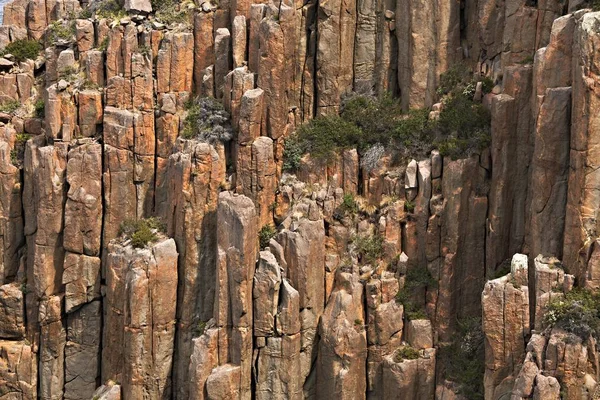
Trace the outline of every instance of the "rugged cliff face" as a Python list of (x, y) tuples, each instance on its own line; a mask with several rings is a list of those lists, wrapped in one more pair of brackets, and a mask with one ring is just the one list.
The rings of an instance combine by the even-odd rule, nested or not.
[(245, 1), (151, 1), (14, 0), (5, 5), (0, 44), (0, 398), (5, 399), (433, 399), (590, 399), (599, 397), (600, 279), (600, 175), (600, 15), (598, 2), (539, 0), (394, 1), (334, 0), (256, 3)]

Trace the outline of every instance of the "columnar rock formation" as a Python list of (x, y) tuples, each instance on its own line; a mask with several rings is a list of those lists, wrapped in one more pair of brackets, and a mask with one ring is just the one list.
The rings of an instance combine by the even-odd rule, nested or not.
[[(174, 4), (144, 0), (91, 2), (71, 0), (13, 0), (6, 4), (0, 39), (0, 399), (316, 399), (336, 397), (359, 399), (442, 399), (467, 397), (464, 381), (449, 375), (452, 349), (465, 321), (476, 320), (482, 329), (483, 363), (477, 371), (483, 390), (470, 396), (488, 399), (587, 399), (596, 397), (600, 370), (595, 337), (582, 338), (547, 322), (547, 307), (575, 292), (600, 289), (600, 250), (597, 148), (600, 135), (600, 13), (589, 11), (587, 2), (466, 0), (462, 2), (327, 0), (305, 2), (191, 1)], [(366, 165), (365, 149), (343, 148), (326, 163), (304, 153), (294, 175), (284, 170), (284, 151), (297, 128), (311, 119), (339, 113), (352, 92), (397, 98), (402, 109), (431, 108), (431, 119), (439, 118), (442, 74), (460, 64), (488, 78), (494, 88), (483, 96), (480, 84), (473, 97), (491, 112), (491, 144), (456, 160), (440, 149), (421, 156), (397, 154), (387, 147), (374, 165)], [(196, 96), (217, 98), (229, 116), (232, 138), (189, 121)], [(24, 39), (42, 44), (38, 57), (1, 50)], [(136, 221), (158, 221), (144, 241), (124, 233)]]

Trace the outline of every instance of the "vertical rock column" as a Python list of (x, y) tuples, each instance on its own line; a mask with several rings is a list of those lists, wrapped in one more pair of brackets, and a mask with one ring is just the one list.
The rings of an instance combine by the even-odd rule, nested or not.
[(15, 151), (16, 131), (8, 125), (0, 127), (0, 284), (3, 284), (16, 276), (19, 266), (19, 250), (24, 243), (21, 186), (22, 185), (20, 169), (11, 163), (11, 153)]
[(217, 216), (217, 232), (218, 252), (215, 303), (215, 317), (218, 329), (218, 341), (219, 367), (213, 370), (207, 381), (207, 390), (210, 397), (217, 397), (216, 393), (228, 394), (239, 393), (240, 399), (249, 399), (251, 395), (252, 350), (253, 346), (252, 333), (252, 286), (258, 246), (258, 233), (256, 212), (253, 202), (247, 197), (226, 192), (222, 192), (219, 197)]
[(600, 95), (597, 90), (598, 78), (592, 71), (597, 71), (600, 64), (597, 55), (597, 50), (600, 45), (600, 34), (597, 27), (600, 23), (600, 13), (586, 13), (580, 20), (575, 30), (573, 48), (573, 81), (572, 96), (573, 100), (570, 153), (570, 164), (563, 254), (563, 261), (570, 271), (573, 271), (578, 279), (583, 280), (587, 267), (587, 246), (600, 235), (598, 226), (600, 207), (600, 177), (599, 160), (594, 149), (598, 146), (600, 139), (598, 132), (600, 125)]
[(483, 311), (483, 330), (485, 337), (485, 371), (484, 382), (486, 398), (500, 398), (505, 394), (511, 393), (514, 382), (519, 372), (521, 363), (525, 355), (525, 339), (530, 332), (529, 309), (529, 301), (527, 255), (517, 254), (512, 258), (511, 272), (506, 276), (487, 282), (483, 291), (481, 299)]
[(290, 283), (299, 293), (299, 305), (301, 328), (300, 379), (304, 386), (305, 396), (313, 395), (315, 380), (313, 365), (318, 353), (318, 338), (317, 331), (319, 319), (323, 313), (325, 301), (324, 293), (325, 271), (325, 250), (324, 245), (325, 239), (324, 224), (322, 219), (312, 220), (303, 218), (288, 229), (281, 231), (277, 237), (277, 241), (281, 244), (285, 261), (287, 266), (285, 273)]
[(171, 375), (174, 340), (177, 297), (177, 252), (174, 239), (160, 238), (158, 242), (142, 249), (135, 249), (129, 245), (114, 241), (108, 247), (106, 266), (106, 293), (104, 299), (104, 317), (102, 363), (102, 382), (111, 379), (122, 383), (122, 392), (125, 399), (136, 398), (162, 399), (171, 397)]
[(179, 254), (178, 271), (178, 294), (176, 347), (173, 376), (174, 384), (174, 398), (188, 399), (188, 384), (193, 378), (188, 378), (188, 369), (193, 348), (192, 338), (201, 334), (197, 327), (209, 320), (213, 315), (213, 305), (215, 300), (216, 270), (216, 256), (217, 202), (220, 183), (224, 180), (225, 170), (225, 161), (222, 150), (217, 150), (208, 144), (179, 139), (172, 155), (168, 158), (163, 181), (156, 191), (156, 213), (166, 223), (168, 234), (173, 237), (178, 247)]
[(363, 307), (363, 286), (359, 281), (358, 274), (338, 271), (334, 289), (324, 310), (319, 327), (319, 334), (320, 338), (316, 374), (316, 398), (331, 398), (337, 396), (343, 398), (366, 399), (366, 381), (367, 338), (364, 321), (365, 315)]
[(65, 224), (63, 245), (65, 249), (64, 270), (62, 281), (64, 286), (67, 335), (65, 354), (65, 399), (87, 398), (93, 395), (97, 380), (100, 374), (98, 361), (100, 353), (101, 329), (100, 282), (100, 253), (102, 218), (102, 146), (88, 140), (69, 150), (66, 176), (69, 187), (65, 209)]

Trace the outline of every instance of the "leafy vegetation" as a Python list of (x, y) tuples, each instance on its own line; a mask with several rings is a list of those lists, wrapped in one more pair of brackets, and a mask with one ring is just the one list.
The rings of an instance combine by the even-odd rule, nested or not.
[(48, 27), (48, 37), (53, 43), (59, 40), (70, 41), (74, 40), (75, 32), (75, 21), (68, 22), (58, 21), (53, 21)]
[(188, 15), (182, 7), (180, 7), (179, 3), (172, 0), (152, 0), (151, 2), (153, 10), (155, 13), (155, 18), (162, 23), (169, 25), (174, 24), (187, 22)]
[(15, 100), (9, 100), (0, 106), (0, 112), (11, 114), (15, 112), (20, 106), (21, 104), (19, 101)]
[(350, 192), (344, 195), (342, 202), (334, 211), (334, 218), (340, 220), (347, 216), (353, 216), (357, 214), (359, 210), (359, 207), (354, 197)]
[(90, 3), (90, 8), (91, 14), (95, 13), (97, 17), (115, 20), (119, 20), (127, 15), (126, 11), (122, 8), (118, 1), (114, 0), (108, 0), (106, 1)]
[(26, 142), (30, 139), (31, 135), (23, 133), (18, 133), (15, 138), (14, 148), (10, 154), (11, 162), (15, 167), (21, 168), (23, 164), (24, 160), (24, 155), (26, 146)]
[(277, 233), (277, 231), (273, 226), (269, 224), (270, 225), (266, 225), (261, 228), (258, 235), (259, 239), (260, 249), (263, 249), (269, 246), (269, 243), (272, 238), (274, 238)]
[(366, 161), (363, 166), (369, 169), (375, 168), (385, 149), (390, 149), (402, 158), (423, 157), (435, 148), (439, 148), (441, 154), (454, 158), (463, 157), (478, 152), (490, 144), (490, 116), (488, 111), (481, 103), (472, 101), (479, 81), (485, 94), (493, 89), (493, 80), (482, 77), (474, 77), (467, 68), (456, 66), (441, 76), (438, 93), (441, 97), (442, 107), (438, 118), (429, 118), (429, 109), (416, 109), (403, 113), (399, 101), (387, 95), (379, 98), (355, 94), (348, 97), (343, 101), (341, 114), (337, 116), (324, 116), (316, 118), (299, 127), (294, 135), (286, 140), (284, 154), (284, 170), (293, 171), (298, 168), (302, 155), (309, 153), (314, 160), (330, 161), (337, 151), (355, 147)]
[(188, 139), (196, 138), (196, 139), (213, 144), (219, 142), (226, 142), (232, 139), (233, 133), (229, 120), (230, 116), (228, 112), (224, 110), (223, 105), (215, 99), (210, 97), (199, 97), (187, 103), (187, 114), (184, 121), (184, 128), (182, 133), (182, 137)]
[(204, 332), (206, 328), (206, 322), (204, 321), (198, 321), (194, 329), (194, 337), (198, 337), (202, 335)]
[(38, 99), (34, 104), (34, 108), (35, 116), (39, 118), (44, 118), (45, 114), (45, 103), (43, 99)]
[(152, 217), (148, 218), (135, 220), (127, 220), (120, 224), (119, 235), (131, 240), (131, 245), (136, 248), (144, 248), (150, 243), (158, 239), (157, 231), (165, 232), (165, 225), (157, 218)]
[(600, 338), (600, 294), (583, 289), (576, 289), (566, 294), (564, 298), (552, 299), (548, 305), (544, 317), (544, 325), (547, 327), (553, 326), (561, 328), (567, 332), (572, 333), (585, 340), (590, 336), (596, 338)]
[(401, 346), (396, 352), (394, 356), (394, 362), (395, 360), (398, 364), (399, 363), (405, 360), (411, 360), (418, 359), (419, 357), (419, 351), (416, 349), (410, 346)]
[(356, 235), (353, 240), (354, 245), (357, 253), (360, 258), (361, 262), (367, 264), (372, 264), (377, 262), (377, 260), (383, 256), (383, 237), (377, 233), (372, 235)]
[(42, 45), (38, 41), (26, 39), (20, 39), (22, 40), (17, 40), (10, 43), (0, 52), (0, 55), (11, 54), (17, 62), (22, 62), (28, 59), (36, 59), (42, 49)]
[(405, 315), (411, 320), (422, 319), (427, 318), (424, 308), (424, 302), (418, 302), (417, 300), (420, 295), (424, 294), (425, 290), (429, 288), (433, 288), (437, 287), (437, 282), (432, 276), (428, 269), (424, 266), (416, 266), (407, 270), (404, 285), (398, 292), (396, 296), (396, 301), (404, 306)]
[(458, 393), (470, 400), (484, 400), (484, 374), (485, 368), (484, 359), (485, 355), (484, 346), (484, 335), (481, 326), (481, 320), (477, 318), (466, 318), (466, 319), (458, 321), (457, 330), (450, 343), (439, 347), (439, 358), (444, 368), (444, 377), (458, 385)]

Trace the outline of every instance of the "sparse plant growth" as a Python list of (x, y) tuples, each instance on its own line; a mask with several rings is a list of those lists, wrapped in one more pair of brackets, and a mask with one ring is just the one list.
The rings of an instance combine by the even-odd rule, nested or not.
[(152, 217), (138, 220), (127, 220), (122, 223), (119, 228), (119, 236), (123, 236), (131, 241), (131, 245), (136, 248), (144, 248), (150, 243), (158, 239), (157, 231), (165, 231), (165, 226), (158, 218)]
[(415, 205), (414, 201), (413, 201), (406, 199), (404, 205), (407, 212), (412, 213), (413, 213), (415, 209)]
[(54, 21), (49, 25), (47, 29), (48, 37), (50, 41), (55, 42), (59, 40), (68, 41), (74, 40), (75, 32), (75, 21), (68, 22), (58, 21)]
[(206, 327), (206, 322), (204, 321), (198, 321), (198, 322), (194, 329), (194, 337), (198, 337), (202, 335), (203, 335), (204, 332)]
[(483, 400), (484, 396), (484, 373), (485, 369), (484, 358), (484, 335), (481, 326), (481, 320), (477, 318), (467, 318), (457, 322), (457, 331), (450, 343), (440, 346), (439, 351), (440, 353), (439, 358), (445, 368), (443, 376), (458, 385), (458, 393), (470, 400)]
[(357, 326), (361, 326), (363, 325), (363, 321), (360, 319), (355, 319), (354, 324)]
[(419, 358), (419, 351), (416, 349), (408, 345), (406, 346), (399, 347), (394, 356), (394, 361), (398, 363), (402, 362), (406, 360), (414, 360)]
[(71, 82), (75, 81), (78, 77), (79, 73), (77, 68), (76, 67), (71, 65), (72, 66), (67, 66), (63, 68), (58, 71), (58, 75), (59, 79), (63, 79), (69, 82)]
[(372, 235), (356, 235), (353, 240), (354, 247), (362, 263), (369, 264), (373, 264), (377, 262), (383, 255), (383, 237), (377, 233)]
[(105, 37), (99, 45), (98, 48), (99, 51), (106, 51), (108, 47), (109, 38), (107, 37)]
[(328, 116), (318, 117), (299, 127), (294, 135), (286, 140), (284, 155), (284, 170), (292, 171), (298, 168), (302, 155), (309, 153), (314, 160), (331, 161), (337, 151), (350, 148), (356, 148), (362, 157), (361, 165), (368, 171), (375, 168), (385, 149), (389, 149), (401, 159), (427, 156), (433, 149), (438, 148), (442, 154), (453, 158), (464, 157), (480, 151), (490, 144), (490, 112), (480, 103), (472, 100), (478, 82), (482, 82), (482, 89), (484, 93), (491, 91), (493, 86), (491, 79), (482, 77), (473, 78), (469, 71), (457, 67), (442, 75), (439, 91), (443, 104), (438, 118), (429, 119), (429, 109), (418, 109), (403, 113), (398, 101), (388, 96), (378, 98), (355, 94), (344, 100), (340, 116)]
[(525, 57), (518, 63), (521, 64), (525, 65), (528, 64), (532, 64), (534, 61), (534, 57), (533, 55), (529, 55)]
[(274, 238), (277, 233), (277, 231), (271, 224), (263, 226), (260, 230), (258, 235), (259, 239), (260, 249), (263, 249), (269, 246), (269, 243), (272, 238)]
[(10, 100), (1, 105), (0, 106), (0, 112), (11, 114), (15, 112), (20, 106), (22, 104), (18, 101), (16, 100)]
[(511, 272), (511, 259), (509, 258), (505, 260), (504, 260), (491, 275), (490, 280), (496, 279), (504, 276)]
[(36, 59), (42, 49), (42, 45), (38, 41), (26, 39), (20, 39), (22, 40), (17, 40), (10, 43), (0, 52), (0, 56), (7, 54), (11, 54), (17, 62), (22, 62), (28, 59)]
[(188, 20), (188, 15), (185, 10), (185, 9), (181, 7), (179, 3), (172, 0), (152, 0), (152, 7), (155, 14), (155, 18), (162, 23), (169, 25), (174, 24), (180, 23), (184, 23)]
[(44, 118), (45, 114), (45, 103), (43, 99), (38, 99), (34, 104), (34, 108), (35, 116), (39, 118)]
[(187, 115), (184, 121), (184, 128), (181, 136), (186, 139), (190, 139), (195, 138), (201, 141), (213, 144), (219, 142), (226, 142), (232, 139), (233, 133), (230, 123), (230, 115), (224, 109), (221, 103), (215, 99), (210, 97), (199, 97), (189, 102), (187, 106)]
[(109, 0), (97, 3), (93, 3), (89, 6), (92, 13), (95, 12), (97, 17), (102, 18), (115, 20), (119, 20), (124, 17), (128, 14), (126, 12), (116, 0)]
[(359, 210), (358, 205), (354, 197), (350, 192), (344, 195), (342, 202), (336, 209), (334, 212), (334, 216), (338, 219), (341, 219), (346, 216), (353, 216), (357, 214)]
[(544, 317), (544, 326), (549, 327), (557, 327), (576, 335), (585, 340), (590, 336), (596, 338), (600, 338), (600, 294), (584, 289), (574, 289), (563, 297), (555, 298), (551, 300), (547, 307)]
[(15, 138), (14, 149), (10, 153), (11, 162), (15, 167), (20, 168), (22, 167), (24, 160), (24, 156), (26, 145), (27, 140), (32, 136), (24, 133), (18, 133)]
[(419, 297), (423, 296), (428, 288), (437, 288), (437, 282), (432, 276), (426, 266), (416, 266), (407, 270), (404, 285), (398, 292), (396, 296), (396, 302), (403, 304), (405, 314), (410, 320), (423, 319), (427, 318), (424, 308), (424, 300), (420, 302), (416, 301)]

